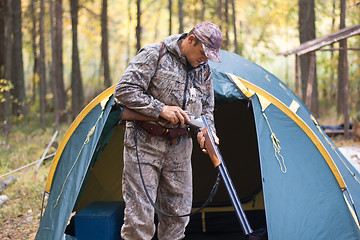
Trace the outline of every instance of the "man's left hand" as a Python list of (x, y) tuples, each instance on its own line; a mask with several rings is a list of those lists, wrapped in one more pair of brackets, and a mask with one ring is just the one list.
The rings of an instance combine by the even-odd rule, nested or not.
[[(197, 139), (200, 146), (200, 147), (204, 153), (208, 154), (208, 153), (205, 147), (205, 138), (202, 132), (200, 130), (197, 135)], [(214, 140), (216, 145), (219, 145), (219, 139), (215, 133), (213, 133)]]

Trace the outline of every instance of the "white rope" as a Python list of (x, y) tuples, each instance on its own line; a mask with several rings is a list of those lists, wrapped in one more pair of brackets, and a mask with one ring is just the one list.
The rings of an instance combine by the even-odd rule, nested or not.
[(280, 152), (281, 150), (280, 141), (278, 140), (271, 127), (267, 117), (263, 111), (262, 113), (266, 121), (270, 131), (271, 132), (271, 136), (270, 136), (272, 141), (274, 150), (275, 152), (275, 156), (280, 166), (282, 172), (285, 173), (287, 172), (287, 167), (286, 169), (285, 161), (283, 157)]
[(43, 160), (51, 157), (55, 155), (55, 153), (54, 153), (52, 154), (51, 154), (47, 156), (33, 162), (17, 169), (9, 172), (5, 174), (0, 176), (0, 178), (1, 178), (8, 175), (23, 169), (37, 163), (38, 162), (43, 161)]

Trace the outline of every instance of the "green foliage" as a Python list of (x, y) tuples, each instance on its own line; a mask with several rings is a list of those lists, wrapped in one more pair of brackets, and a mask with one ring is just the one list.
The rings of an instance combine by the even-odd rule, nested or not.
[(4, 95), (5, 92), (10, 92), (11, 89), (13, 89), (13, 85), (12, 85), (11, 81), (4, 79), (0, 79), (0, 103), (6, 101), (6, 99)]

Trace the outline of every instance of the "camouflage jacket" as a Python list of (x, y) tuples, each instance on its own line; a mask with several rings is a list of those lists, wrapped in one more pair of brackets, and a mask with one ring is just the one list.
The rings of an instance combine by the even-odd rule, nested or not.
[[(178, 42), (185, 38), (187, 34), (172, 35), (164, 39), (165, 51), (159, 62), (160, 49), (162, 43), (154, 43), (142, 48), (129, 64), (126, 70), (116, 86), (114, 95), (120, 104), (148, 116), (159, 118), (160, 112), (164, 105), (177, 106), (196, 116), (205, 115), (210, 125), (210, 128), (215, 132), (213, 116), (214, 102), (214, 95), (211, 70), (207, 63), (201, 64), (198, 67), (194, 68), (187, 64), (186, 58), (181, 56)], [(167, 127), (175, 127), (170, 125)]]

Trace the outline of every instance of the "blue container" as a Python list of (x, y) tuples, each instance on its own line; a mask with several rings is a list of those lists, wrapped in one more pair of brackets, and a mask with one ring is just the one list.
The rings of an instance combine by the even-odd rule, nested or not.
[(78, 212), (75, 216), (75, 234), (77, 240), (121, 240), (120, 234), (120, 230), (123, 223), (124, 202), (95, 202)]

